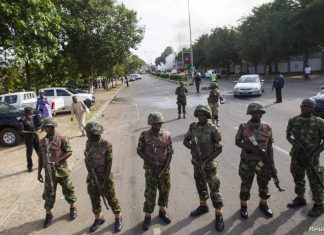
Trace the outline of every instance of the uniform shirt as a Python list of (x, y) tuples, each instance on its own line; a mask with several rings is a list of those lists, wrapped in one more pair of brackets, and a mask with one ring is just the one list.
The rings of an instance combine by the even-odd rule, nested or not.
[[(213, 103), (218, 105), (219, 103), (220, 97), (221, 99), (221, 94), (220, 90), (216, 88), (217, 89), (214, 89), (210, 90), (209, 95), (208, 99), (207, 97), (208, 103)], [(217, 100), (216, 102), (216, 98), (217, 96)]]
[[(304, 118), (299, 115), (289, 119), (287, 129), (287, 133), (294, 136), (295, 139), (305, 148), (307, 152), (311, 152), (315, 150), (320, 144), (323, 139), (324, 141), (324, 120), (318, 117), (313, 116), (313, 115), (309, 118)], [(294, 148), (293, 146), (291, 154), (293, 152)]]
[[(208, 149), (212, 149), (212, 152), (216, 151), (217, 148), (221, 148), (224, 146), (221, 142), (221, 136), (219, 128), (217, 128), (214, 124), (208, 123), (208, 122), (204, 124), (196, 123), (195, 122), (190, 125), (188, 132), (184, 135), (185, 139), (190, 140), (193, 142), (193, 139), (195, 134), (194, 133), (198, 132), (198, 136), (199, 146), (202, 153), (202, 158), (204, 159), (208, 158), (210, 153), (205, 153), (206, 148), (204, 148), (200, 136), (210, 131), (211, 135), (210, 134), (211, 142), (212, 146), (208, 146)], [(217, 162), (215, 158), (213, 160), (206, 164), (206, 168), (213, 168), (217, 166)], [(193, 164), (194, 164), (199, 160), (197, 155), (195, 152), (191, 151)]]
[(72, 102), (71, 114), (72, 118), (74, 114), (79, 114), (83, 112), (86, 112), (87, 107), (86, 106), (83, 101), (77, 101), (76, 103)]
[(21, 130), (33, 132), (36, 132), (36, 130), (35, 126), (33, 122), (33, 116), (24, 115), (20, 121), (19, 122), (19, 128), (20, 132)]
[[(61, 162), (60, 165), (56, 166), (54, 171), (53, 169), (52, 171), (56, 178), (57, 177), (62, 178), (68, 176), (69, 172), (70, 172), (67, 163), (66, 159), (65, 161)], [(70, 144), (67, 138), (66, 137), (62, 137), (61, 139), (60, 148), (63, 154), (67, 153), (68, 152), (72, 152), (72, 149)], [(56, 134), (54, 132), (54, 135), (49, 136), (48, 133), (44, 138), (49, 138), (49, 143), (51, 143), (54, 138)], [(39, 156), (41, 156), (45, 159), (46, 151), (43, 151), (40, 147), (40, 151)], [(43, 141), (43, 140), (44, 139), (40, 140)]]
[[(143, 131), (140, 136), (138, 141), (137, 150), (140, 151), (145, 152), (145, 142), (144, 131)], [(169, 143), (167, 147), (167, 154), (171, 154), (171, 156), (174, 152), (172, 144), (171, 137), (169, 137)], [(162, 136), (163, 132), (163, 131), (164, 130), (160, 129), (159, 133), (153, 133), (151, 129), (151, 133), (155, 135), (157, 137), (158, 137)], [(144, 169), (146, 165), (144, 162)]]
[(177, 86), (175, 93), (178, 97), (179, 98), (185, 98), (187, 93), (188, 93), (188, 90), (183, 86), (179, 86), (178, 88)]
[(304, 68), (305, 75), (306, 74), (310, 74), (311, 72), (311, 67), (308, 66)]

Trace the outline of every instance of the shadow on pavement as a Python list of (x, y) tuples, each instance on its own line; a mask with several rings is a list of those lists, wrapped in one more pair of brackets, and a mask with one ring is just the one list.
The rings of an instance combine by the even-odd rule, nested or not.
[[(27, 170), (24, 170), (10, 174), (6, 174), (8, 175), (2, 176), (0, 177), (0, 181), (4, 179), (11, 178), (9, 177), (15, 176), (20, 174), (25, 173), (27, 174)], [(33, 168), (33, 170), (37, 169), (39, 168)]]
[(190, 224), (194, 219), (195, 218), (188, 217), (186, 218), (185, 218), (179, 221), (168, 228), (167, 230), (163, 231), (163, 234), (175, 234), (180, 230)]
[(171, 139), (173, 143), (181, 141), (185, 140), (184, 139), (184, 137), (185, 133), (172, 137), (171, 138)]
[(22, 234), (31, 234), (38, 231), (43, 230), (43, 220), (36, 220), (36, 221), (25, 223), (21, 225), (15, 227), (2, 231), (1, 232), (2, 235)]

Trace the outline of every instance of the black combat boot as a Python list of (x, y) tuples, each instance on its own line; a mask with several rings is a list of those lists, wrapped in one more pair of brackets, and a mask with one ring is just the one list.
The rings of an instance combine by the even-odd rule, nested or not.
[(305, 198), (299, 197), (295, 197), (292, 202), (287, 204), (288, 209), (289, 208), (293, 208), (306, 205), (306, 201)]
[(161, 211), (160, 209), (159, 213), (159, 217), (164, 221), (164, 223), (168, 224), (171, 223), (171, 220), (169, 216), (166, 212), (167, 211)]
[(143, 224), (143, 230), (146, 231), (150, 228), (151, 224), (151, 217), (145, 217)]
[(46, 228), (51, 225), (53, 219), (53, 215), (51, 214), (46, 214), (46, 217), (44, 222), (43, 227)]
[(322, 205), (320, 205), (314, 204), (313, 208), (309, 211), (308, 216), (313, 217), (317, 217), (321, 215), (324, 211), (324, 206)]
[(181, 114), (178, 114), (178, 119), (181, 119)]
[(186, 117), (184, 113), (183, 115), (183, 119), (187, 118)]
[(115, 226), (114, 224), (115, 231), (116, 233), (121, 231), (122, 229), (122, 217), (118, 217), (120, 218), (116, 218), (115, 221)]
[(209, 210), (208, 206), (199, 206), (199, 207), (192, 211), (190, 215), (192, 217), (197, 217), (201, 215), (209, 212)]
[(75, 208), (70, 208), (70, 219), (73, 220), (77, 217), (77, 209)]
[(105, 222), (105, 220), (103, 217), (99, 219), (95, 219), (95, 220), (92, 226), (91, 226), (89, 231), (91, 232), (89, 233), (92, 233), (96, 231), (100, 226), (101, 225)]
[(215, 228), (217, 232), (222, 232), (224, 229), (224, 223), (222, 215), (216, 215), (215, 224)]
[(248, 218), (248, 214), (247, 207), (246, 205), (241, 205), (240, 214), (243, 219), (247, 219)]
[(272, 211), (268, 206), (267, 204), (259, 204), (260, 211), (261, 210), (264, 214), (264, 215), (271, 218), (273, 216), (273, 212)]

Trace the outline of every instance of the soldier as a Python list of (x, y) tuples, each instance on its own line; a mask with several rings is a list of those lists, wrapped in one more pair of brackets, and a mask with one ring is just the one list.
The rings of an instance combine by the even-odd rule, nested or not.
[[(240, 213), (242, 218), (248, 219), (247, 202), (250, 198), (250, 190), (256, 173), (257, 177), (257, 181), (259, 188), (259, 195), (260, 199), (259, 208), (268, 218), (273, 216), (272, 210), (268, 206), (267, 201), (270, 196), (268, 186), (268, 184), (272, 176), (276, 176), (276, 172), (272, 173), (272, 166), (274, 170), (273, 150), (272, 145), (273, 142), (271, 126), (261, 121), (261, 117), (265, 113), (265, 109), (264, 105), (258, 102), (248, 104), (247, 113), (253, 117), (246, 123), (241, 123), (236, 135), (235, 143), (238, 147), (242, 148), (241, 153), (241, 159), (239, 167), (239, 174), (242, 180), (241, 185), (240, 194), (241, 206)], [(262, 151), (265, 151), (271, 165), (265, 164), (263, 159)]]
[[(100, 123), (96, 122), (88, 122), (85, 127), (86, 132), (88, 139), (86, 143), (85, 156), (86, 165), (89, 172), (87, 179), (87, 188), (90, 198), (92, 206), (92, 210), (95, 215), (95, 220), (93, 224), (90, 228), (91, 233), (96, 231), (105, 221), (102, 212), (100, 200), (100, 197), (103, 197), (103, 200), (107, 200), (115, 215), (115, 225), (114, 223), (115, 232), (121, 231), (122, 227), (122, 223), (121, 208), (117, 197), (116, 196), (114, 186), (114, 177), (111, 171), (112, 163), (112, 145), (101, 137), (104, 129)], [(93, 172), (91, 174), (91, 168), (93, 168)], [(96, 180), (97, 182), (100, 185), (96, 185)]]
[(143, 230), (145, 231), (149, 229), (151, 221), (151, 214), (154, 210), (156, 197), (156, 191), (159, 190), (158, 206), (160, 207), (159, 212), (159, 216), (166, 225), (172, 222), (166, 211), (170, 189), (170, 170), (169, 166), (172, 158), (173, 150), (170, 134), (168, 131), (161, 129), (162, 123), (166, 122), (160, 112), (151, 112), (148, 117), (148, 124), (151, 125), (150, 129), (142, 132), (139, 138), (137, 149), (137, 153), (144, 161), (145, 176), (146, 180), (145, 199), (143, 211), (145, 212), (145, 218), (143, 224)]
[(286, 139), (293, 145), (290, 153), (291, 157), (291, 161), (290, 170), (294, 179), (295, 185), (295, 192), (297, 196), (292, 202), (287, 205), (289, 208), (293, 208), (306, 205), (306, 201), (304, 197), (305, 191), (305, 173), (306, 171), (312, 193), (312, 198), (315, 204), (308, 214), (311, 217), (318, 217), (324, 212), (323, 199), (323, 184), (324, 172), (323, 168), (320, 164), (319, 157), (324, 148), (324, 120), (318, 117), (316, 117), (312, 114), (315, 106), (315, 101), (312, 99), (304, 99), (300, 107), (301, 109), (301, 114), (292, 118), (288, 122)]
[(188, 90), (184, 87), (184, 84), (181, 80), (180, 84), (181, 85), (177, 87), (175, 93), (177, 96), (178, 114), (178, 119), (182, 118), (181, 117), (181, 106), (182, 108), (183, 114), (183, 118), (185, 118), (186, 110), (185, 108), (186, 104), (186, 95), (188, 94)]
[(41, 172), (44, 166), (45, 172), (45, 183), (43, 197), (45, 201), (46, 217), (44, 223), (44, 228), (48, 227), (51, 223), (53, 218), (52, 212), (52, 208), (54, 207), (57, 184), (61, 185), (63, 194), (64, 194), (66, 200), (70, 205), (70, 219), (73, 220), (77, 217), (76, 203), (76, 197), (74, 191), (74, 187), (71, 180), (70, 173), (67, 163), (67, 159), (72, 155), (71, 147), (67, 139), (55, 131), (57, 124), (53, 118), (45, 118), (43, 122), (43, 127), (46, 133), (46, 136), (40, 140), (40, 156), (38, 163), (38, 179), (42, 184), (44, 181)]
[(20, 133), (24, 134), (23, 135), (26, 147), (26, 151), (27, 167), (28, 172), (32, 172), (33, 164), (32, 157), (33, 149), (36, 149), (35, 150), (38, 155), (39, 149), (39, 137), (36, 131), (36, 129), (33, 120), (33, 111), (32, 107), (25, 107), (24, 110), (24, 115), (20, 121), (19, 122), (19, 127)]
[(213, 82), (210, 87), (211, 87), (208, 98), (207, 97), (209, 107), (211, 108), (212, 114), (212, 123), (217, 125), (218, 127), (220, 126), (219, 123), (218, 110), (220, 101), (221, 102), (223, 102), (223, 97), (222, 99), (221, 93), (217, 84)]
[(198, 105), (194, 112), (194, 116), (198, 118), (198, 122), (192, 123), (184, 139), (183, 143), (187, 148), (191, 149), (192, 159), (192, 163), (194, 167), (194, 176), (200, 200), (200, 206), (196, 209), (192, 211), (190, 215), (193, 217), (197, 217), (210, 211), (207, 205), (207, 201), (209, 197), (208, 193), (207, 184), (209, 185), (210, 195), (215, 211), (216, 218), (215, 223), (216, 230), (219, 232), (223, 231), (224, 227), (224, 223), (222, 213), (223, 202), (219, 190), (220, 186), (220, 182), (217, 176), (217, 167), (218, 163), (216, 158), (222, 151), (222, 147), (220, 131), (215, 125), (208, 122), (211, 117), (211, 111), (208, 105)]
[(201, 92), (199, 91), (201, 82), (201, 76), (200, 72), (195, 72), (194, 75), (194, 79), (197, 93)]

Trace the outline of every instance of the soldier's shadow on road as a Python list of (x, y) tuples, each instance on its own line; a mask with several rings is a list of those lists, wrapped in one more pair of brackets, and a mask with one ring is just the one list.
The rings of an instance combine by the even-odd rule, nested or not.
[(43, 220), (36, 220), (38, 221), (34, 221), (26, 223), (23, 224), (12, 228), (1, 231), (1, 234), (5, 234), (3, 235), (10, 234), (31, 234), (34, 232), (36, 232), (42, 230), (43, 228), (42, 226)]
[[(27, 171), (28, 170), (24, 170), (20, 171), (13, 173), (5, 175), (0, 177), (0, 181), (2, 181), (4, 179), (11, 178), (9, 177), (17, 176), (17, 175), (25, 173), (28, 174)], [(34, 167), (33, 170), (35, 169)], [(37, 167), (36, 169), (38, 169)]]

